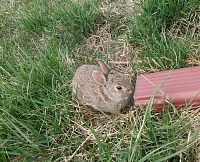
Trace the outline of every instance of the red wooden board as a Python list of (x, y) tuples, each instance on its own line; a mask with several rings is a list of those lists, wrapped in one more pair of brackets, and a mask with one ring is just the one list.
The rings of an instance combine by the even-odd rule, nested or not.
[[(197, 67), (192, 67), (165, 71), (147, 74), (139, 75), (137, 78), (135, 89), (134, 98), (134, 102), (135, 106), (144, 106), (148, 105), (149, 102), (151, 97), (155, 94), (154, 99), (154, 103), (156, 106), (158, 112), (162, 111), (163, 107), (167, 107), (168, 103), (173, 103), (177, 109), (179, 109), (184, 107), (189, 104), (187, 103), (191, 101), (193, 101), (188, 105), (199, 106), (200, 106), (200, 66), (195, 66)], [(154, 93), (157, 92), (156, 94)]]

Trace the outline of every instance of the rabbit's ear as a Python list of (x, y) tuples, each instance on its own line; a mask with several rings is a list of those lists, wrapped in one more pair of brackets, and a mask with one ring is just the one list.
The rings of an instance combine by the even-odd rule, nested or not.
[(101, 69), (104, 74), (108, 75), (111, 70), (110, 69), (106, 63), (102, 60), (100, 59), (96, 59), (96, 60), (100, 66)]
[(94, 70), (92, 73), (92, 75), (95, 81), (100, 84), (104, 86), (106, 86), (106, 78), (102, 72), (98, 70)]

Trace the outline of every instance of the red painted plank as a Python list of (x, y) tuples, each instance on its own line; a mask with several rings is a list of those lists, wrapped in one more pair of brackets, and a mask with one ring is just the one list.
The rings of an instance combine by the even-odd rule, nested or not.
[(174, 104), (178, 110), (179, 109), (185, 107), (188, 103), (188, 102), (192, 100), (191, 104), (190, 105), (196, 106), (200, 106), (200, 66), (195, 66), (197, 67), (192, 67), (173, 70), (169, 70), (160, 72), (153, 73), (140, 75), (137, 78), (135, 89), (134, 98), (134, 103), (136, 107), (140, 106), (144, 106), (148, 105), (150, 99), (155, 92), (157, 92), (155, 95), (154, 99), (154, 103), (158, 112), (162, 111), (163, 108), (167, 106), (169, 102)]

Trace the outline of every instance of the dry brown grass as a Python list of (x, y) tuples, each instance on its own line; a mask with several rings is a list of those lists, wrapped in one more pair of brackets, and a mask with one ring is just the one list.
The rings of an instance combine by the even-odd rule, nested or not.
[[(142, 62), (138, 57), (138, 54), (142, 51), (141, 47), (135, 46), (129, 42), (127, 33), (130, 33), (129, 25), (126, 22), (128, 18), (132, 13), (134, 9), (134, 4), (142, 3), (142, 1), (137, 0), (133, 2), (129, 0), (119, 0), (115, 1), (107, 0), (102, 3), (100, 8), (104, 15), (107, 19), (102, 24), (98, 26), (97, 30), (89, 37), (85, 39), (82, 48), (77, 48), (75, 52), (81, 61), (82, 62), (86, 62), (94, 60), (97, 56), (113, 63), (111, 64), (114, 68), (121, 69), (127, 72), (135, 77), (135, 74), (144, 72), (136, 66)], [(121, 66), (120, 63), (123, 62), (128, 62), (130, 66)], [(119, 32), (116, 37), (115, 34)], [(112, 62), (118, 62), (116, 64)]]
[[(86, 159), (90, 161), (91, 159), (90, 155), (88, 155), (85, 149), (85, 145), (98, 145), (98, 143), (97, 139), (103, 143), (105, 143), (109, 141), (120, 141), (122, 136), (120, 131), (119, 130), (118, 126), (122, 129), (125, 134), (130, 131), (126, 123), (133, 125), (135, 124), (134, 119), (134, 115), (135, 111), (130, 109), (125, 109), (126, 113), (120, 114), (118, 115), (108, 114), (101, 112), (94, 111), (83, 105), (76, 105), (77, 109), (76, 108), (76, 113), (79, 114), (80, 120), (74, 120), (70, 119), (71, 122), (75, 130), (74, 134), (78, 134), (85, 137), (85, 139), (78, 148), (74, 151), (72, 155), (64, 158), (63, 160), (66, 161), (70, 161), (73, 159), (83, 159), (87, 160)], [(124, 135), (123, 138), (123, 145), (127, 144), (127, 148), (130, 144), (130, 136)]]

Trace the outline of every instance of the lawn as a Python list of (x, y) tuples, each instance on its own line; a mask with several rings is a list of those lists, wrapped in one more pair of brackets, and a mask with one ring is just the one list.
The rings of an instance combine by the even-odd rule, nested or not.
[(38, 0), (34, 1), (26, 0), (18, 0), (14, 1), (0, 0), (0, 124), (0, 161), (124, 161), (134, 162), (153, 161), (167, 161), (171, 162), (182, 161), (191, 162), (200, 160), (199, 150), (200, 138), (200, 117), (199, 108), (193, 110), (189, 107), (177, 112), (172, 107), (160, 114), (156, 113), (152, 103), (140, 113), (133, 105), (120, 114), (116, 115), (104, 114), (90, 110), (79, 103), (72, 95), (70, 84), (76, 69), (83, 64), (96, 64), (95, 58), (101, 58), (107, 61), (130, 61), (130, 66), (117, 68), (130, 73), (134, 81), (137, 74), (148, 73), (165, 70), (200, 65), (200, 0), (194, 0), (114, 0), (50, 0)]

